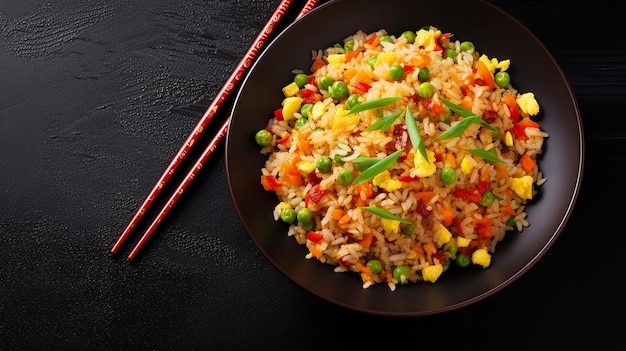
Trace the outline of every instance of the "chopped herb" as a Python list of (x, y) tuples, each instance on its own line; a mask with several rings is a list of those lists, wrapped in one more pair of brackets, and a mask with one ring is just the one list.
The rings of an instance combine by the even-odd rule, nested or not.
[(430, 164), (430, 161), (426, 151), (426, 149), (419, 131), (412, 113), (411, 109), (407, 107), (405, 121), (407, 129), (411, 142), (413, 145), (413, 150), (415, 151), (419, 150), (419, 151), (428, 164)]
[(369, 133), (369, 131), (380, 130), (384, 132), (388, 130), (393, 124), (393, 123), (402, 113), (401, 111), (391, 115), (381, 118), (375, 122), (366, 129)]
[(369, 167), (358, 176), (353, 182), (353, 184), (358, 184), (363, 183), (374, 178), (375, 176), (393, 166), (396, 162), (403, 150), (398, 150), (393, 153), (377, 162)]
[(381, 98), (365, 101), (358, 104), (348, 111), (348, 115), (368, 110), (375, 109), (386, 106), (400, 99), (401, 98), (395, 97), (390, 97), (386, 98)]

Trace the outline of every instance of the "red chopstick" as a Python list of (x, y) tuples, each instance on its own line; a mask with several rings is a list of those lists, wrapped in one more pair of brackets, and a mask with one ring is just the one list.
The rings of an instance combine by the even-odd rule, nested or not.
[[(110, 251), (113, 255), (118, 252), (125, 241), (153, 203), (155, 199), (170, 179), (208, 125), (214, 117), (216, 113), (241, 79), (245, 71), (259, 52), (264, 43), (291, 5), (292, 0), (283, 0), (279, 5), (244, 57), (204, 114), (201, 119), (142, 204)], [(188, 173), (131, 252), (127, 258), (132, 261), (138, 253), (195, 177), (206, 161), (225, 137), (230, 119), (230, 115)], [(318, 0), (308, 0), (298, 15), (296, 20), (315, 7)]]

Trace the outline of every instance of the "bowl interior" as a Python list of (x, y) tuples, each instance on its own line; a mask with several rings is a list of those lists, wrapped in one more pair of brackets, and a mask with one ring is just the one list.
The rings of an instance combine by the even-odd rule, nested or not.
[[(231, 195), (238, 215), (252, 241), (272, 265), (295, 283), (313, 294), (338, 305), (363, 312), (382, 315), (426, 315), (459, 308), (482, 299), (505, 287), (534, 265), (558, 237), (570, 215), (580, 188), (583, 164), (583, 146), (582, 123), (575, 97), (565, 76), (549, 52), (533, 34), (515, 19), (491, 4), (476, 0), (413, 1), (404, 0), (339, 0), (320, 6), (284, 30), (264, 51), (250, 70), (237, 97), (227, 137), (226, 166)], [(548, 134), (538, 165), (548, 180), (527, 210), (531, 226), (520, 233), (510, 232), (494, 253), (492, 265), (487, 269), (475, 267), (462, 271), (454, 270), (445, 274), (434, 284), (414, 284), (400, 287), (393, 293), (382, 283), (363, 290), (359, 275), (334, 273), (332, 266), (303, 258), (308, 250), (286, 235), (287, 226), (273, 220), (272, 211), (277, 202), (276, 194), (264, 191), (260, 183), (260, 171), (266, 159), (259, 151), (253, 137), (255, 132), (264, 127), (283, 98), (281, 88), (293, 78), (292, 69), (308, 69), (311, 64), (311, 51), (328, 47), (359, 30), (370, 32), (384, 28), (390, 33), (400, 33), (406, 30), (414, 30), (430, 24), (446, 32), (451, 32), (457, 40), (471, 40), (479, 51), (491, 57), (510, 58), (512, 82), (520, 92), (533, 91), (543, 109), (537, 120)], [(383, 8), (400, 8), (404, 10), (380, 15)]]

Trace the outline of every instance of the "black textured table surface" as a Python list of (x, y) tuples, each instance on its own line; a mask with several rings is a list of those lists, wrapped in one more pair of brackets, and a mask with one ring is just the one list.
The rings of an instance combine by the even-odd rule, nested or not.
[[(626, 35), (621, 25), (626, 13), (618, 1), (490, 1), (521, 21), (545, 44), (565, 72), (578, 99), (585, 131), (586, 159), (582, 188), (574, 212), (558, 240), (535, 266), (514, 283), (494, 295), (468, 307), (434, 316), (396, 319), (365, 315), (332, 305), (295, 286), (272, 267), (255, 248), (239, 222), (229, 195), (225, 174), (223, 145), (219, 147), (176, 207), (170, 213), (136, 262), (126, 260), (130, 244), (116, 257), (108, 251), (276, 7), (280, 0), (233, 1), (1, 0), (0, 11), (0, 350), (50, 349), (103, 350), (124, 349), (164, 350), (169, 349), (322, 349), (334, 345), (386, 348), (410, 343), (413, 347), (457, 350), (486, 349), (565, 349), (576, 345), (600, 347), (622, 341), (619, 324), (626, 306), (622, 281), (624, 194), (622, 171), (626, 165), (626, 125), (622, 111), (626, 90)], [(221, 109), (216, 126), (225, 120), (230, 107)], [(340, 344), (331, 344), (329, 337), (338, 332)]]

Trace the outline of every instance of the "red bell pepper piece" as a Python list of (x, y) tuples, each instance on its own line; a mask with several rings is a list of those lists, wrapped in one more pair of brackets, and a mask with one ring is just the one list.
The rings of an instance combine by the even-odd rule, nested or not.
[(279, 188), (283, 186), (283, 184), (278, 181), (275, 176), (271, 175), (262, 175), (261, 178), (261, 183), (264, 188), (264, 190), (269, 191), (274, 191)]
[(282, 111), (282, 108), (281, 108), (274, 110), (274, 116), (276, 120), (283, 121), (284, 119)]
[(354, 88), (364, 92), (367, 92), (370, 88), (371, 90), (371, 85), (367, 83), (361, 81), (357, 81), (352, 85)]
[(312, 242), (317, 243), (321, 242), (323, 239), (323, 234), (319, 232), (311, 231), (309, 231), (306, 235), (306, 239)]

